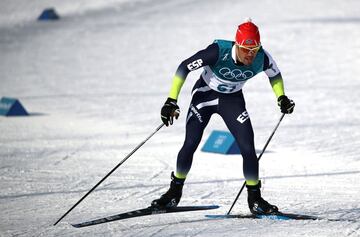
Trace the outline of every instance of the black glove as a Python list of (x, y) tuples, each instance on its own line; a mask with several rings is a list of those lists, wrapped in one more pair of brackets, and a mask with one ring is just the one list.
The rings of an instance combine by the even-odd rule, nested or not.
[(280, 108), (282, 113), (284, 113), (289, 114), (293, 112), (295, 105), (295, 103), (286, 96), (284, 95), (283, 95), (278, 98), (278, 104)]
[(179, 106), (176, 104), (177, 100), (170, 98), (168, 98), (163, 106), (161, 110), (161, 118), (163, 122), (166, 126), (174, 124), (173, 123), (173, 118), (174, 116), (177, 120), (178, 119), (180, 112)]

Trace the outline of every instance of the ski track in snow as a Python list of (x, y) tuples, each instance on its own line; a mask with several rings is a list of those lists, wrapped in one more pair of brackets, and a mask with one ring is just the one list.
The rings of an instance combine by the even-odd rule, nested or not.
[[(360, 198), (359, 194), (360, 162), (358, 152), (360, 142), (358, 89), (360, 85), (360, 31), (359, 2), (355, 0), (279, 1), (261, 0), (256, 2), (201, 0), (144, 0), (78, 1), (60, 0), (43, 1), (5, 0), (0, 6), (0, 96), (18, 97), (32, 116), (26, 117), (0, 117), (0, 236), (246, 236), (250, 237), (333, 236), (360, 236)], [(194, 72), (189, 75), (180, 95), (179, 103), (182, 114), (172, 127), (162, 129), (55, 227), (51, 225), (160, 124), (159, 111), (166, 98), (174, 72), (181, 61), (218, 38), (233, 39), (236, 27), (248, 15), (260, 26), (263, 46), (272, 54), (283, 74), (286, 92), (296, 103), (294, 115), (286, 115), (260, 162), (260, 172), (263, 183), (262, 195), (285, 212), (314, 215), (324, 218), (351, 219), (355, 222), (250, 220), (240, 219), (213, 220), (205, 218), (204, 214), (223, 214), (227, 212), (243, 182), (242, 159), (239, 155), (225, 156), (200, 152), (200, 149), (212, 130), (227, 130), (219, 116), (214, 115), (205, 132), (186, 182), (181, 205), (221, 205), (216, 210), (143, 217), (78, 229), (73, 228), (68, 224), (146, 207), (168, 188), (171, 171), (175, 168), (177, 153), (183, 143), (186, 112), (190, 99), (190, 91), (200, 72)], [(273, 93), (263, 74), (245, 84), (244, 92), (255, 133), (256, 148), (259, 153), (280, 116)], [(35, 22), (36, 18), (44, 7), (55, 6), (62, 18), (56, 22)], [(234, 207), (233, 213), (248, 213), (245, 190)]]

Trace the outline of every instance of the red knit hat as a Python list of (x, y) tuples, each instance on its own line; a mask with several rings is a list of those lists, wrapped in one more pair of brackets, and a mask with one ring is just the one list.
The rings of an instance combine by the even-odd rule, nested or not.
[(237, 44), (245, 46), (259, 46), (260, 44), (260, 36), (258, 28), (253, 22), (252, 24), (251, 18), (247, 18), (245, 22), (238, 26), (235, 39), (236, 43)]

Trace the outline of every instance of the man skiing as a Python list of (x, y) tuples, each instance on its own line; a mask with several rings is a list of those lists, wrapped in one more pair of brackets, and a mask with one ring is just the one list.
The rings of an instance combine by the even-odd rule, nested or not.
[(292, 113), (296, 104), (285, 95), (282, 76), (275, 62), (270, 55), (261, 45), (258, 27), (249, 19), (237, 27), (235, 41), (216, 40), (206, 48), (198, 52), (180, 64), (175, 74), (169, 96), (161, 110), (161, 119), (166, 126), (173, 124), (173, 118), (178, 118), (180, 111), (177, 101), (180, 90), (189, 72), (203, 67), (203, 71), (192, 91), (192, 98), (186, 120), (186, 135), (184, 143), (177, 156), (176, 172), (171, 172), (171, 181), (169, 190), (158, 199), (152, 201), (151, 205), (155, 207), (170, 207), (177, 206), (181, 199), (183, 186), (187, 175), (192, 165), (193, 155), (201, 140), (203, 132), (209, 121), (212, 114), (216, 113), (221, 116), (229, 130), (235, 138), (240, 149), (243, 160), (243, 171), (248, 192), (248, 206), (253, 214), (269, 214), (279, 210), (276, 206), (272, 205), (262, 198), (260, 191), (261, 183), (259, 179), (259, 166), (255, 150), (253, 130), (249, 116), (246, 110), (244, 98), (242, 92), (242, 88), (246, 81), (252, 78), (257, 74), (264, 71), (268, 77), (282, 113)]

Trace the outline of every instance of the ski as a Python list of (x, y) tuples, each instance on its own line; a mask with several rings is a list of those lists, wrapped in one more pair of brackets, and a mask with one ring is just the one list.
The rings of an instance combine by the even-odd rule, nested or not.
[(144, 216), (162, 214), (168, 213), (183, 212), (196, 211), (205, 210), (216, 209), (220, 207), (216, 205), (210, 205), (208, 206), (182, 206), (167, 208), (163, 208), (149, 207), (132, 211), (122, 213), (110, 216), (92, 220), (80, 223), (74, 224), (70, 224), (74, 227), (79, 228), (94, 225), (120, 220)]
[(231, 218), (250, 219), (259, 219), (280, 220), (315, 220), (336, 221), (343, 221), (356, 222), (356, 220), (348, 219), (336, 219), (324, 218), (316, 216), (299, 214), (290, 213), (276, 212), (277, 213), (267, 214), (268, 215), (262, 214), (251, 214), (245, 215), (247, 214), (223, 215), (206, 215), (207, 218), (216, 219), (227, 219)]

